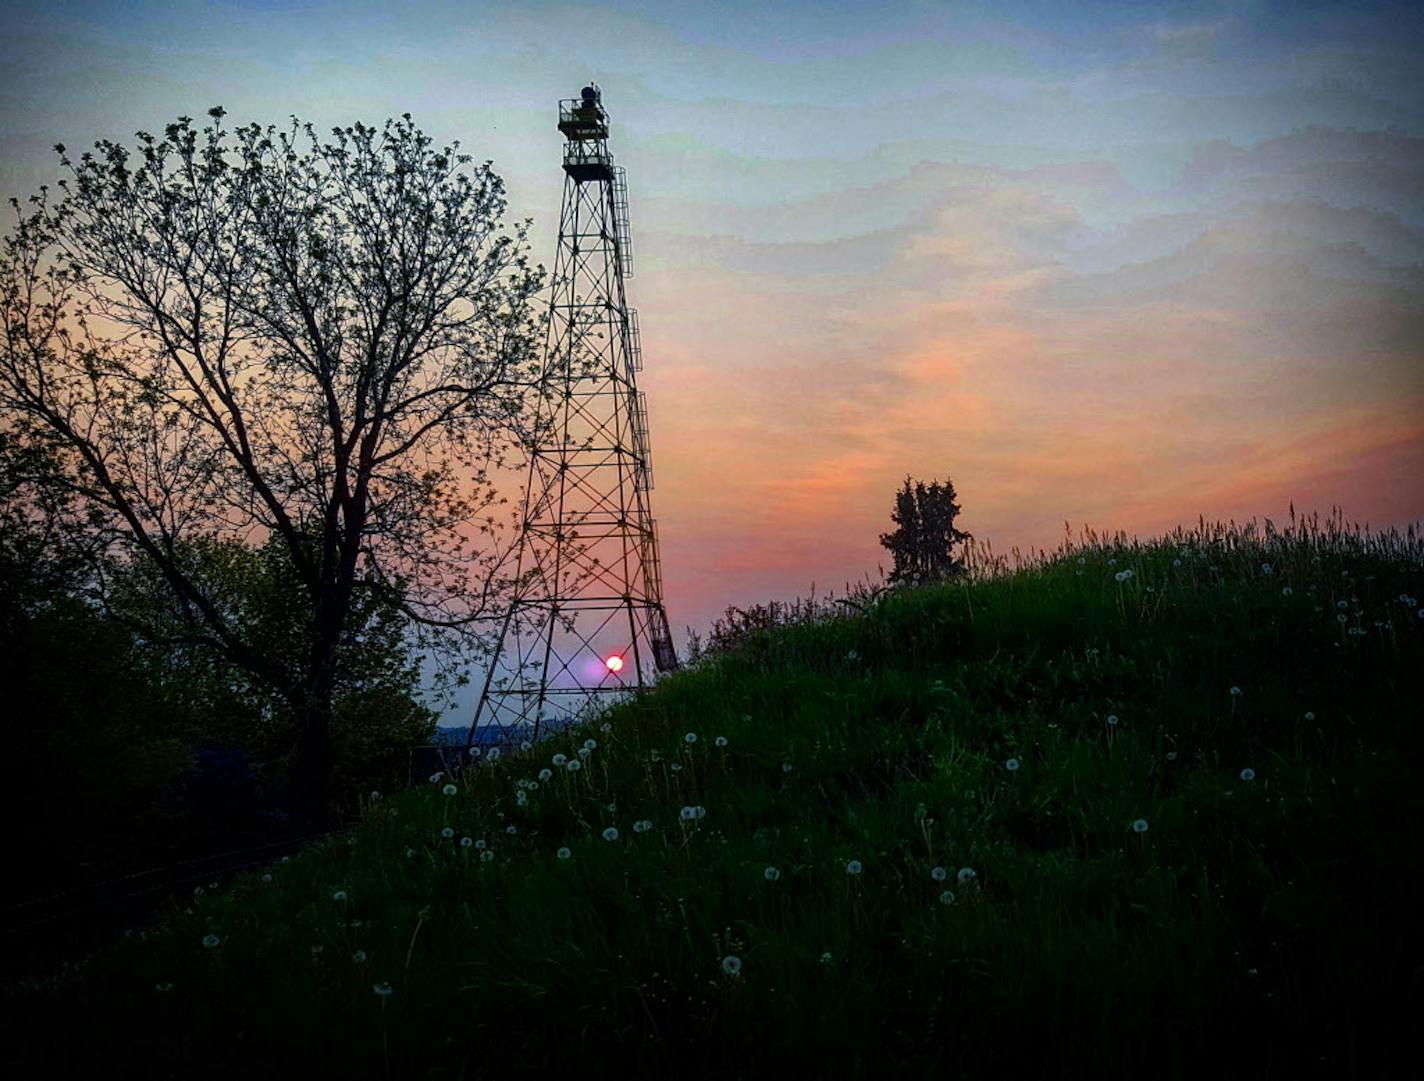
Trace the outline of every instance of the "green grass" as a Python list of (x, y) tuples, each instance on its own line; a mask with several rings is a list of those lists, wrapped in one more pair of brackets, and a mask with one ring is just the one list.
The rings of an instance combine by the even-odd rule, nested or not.
[[(1416, 535), (1373, 537), (1309, 521), (1284, 531), (1205, 526), (1148, 544), (1096, 540), (972, 582), (891, 594), (862, 615), (765, 632), (585, 728), (466, 774), (451, 798), (434, 785), (375, 803), (359, 830), (243, 880), (41, 987), (10, 994), (4, 1013), (19, 1034), (11, 1076), (507, 1078), (533, 1076), (712, 1078), (743, 1076), (1197, 1078), (1383, 1075), (1420, 1005), (1420, 704), (1424, 681), (1424, 547)], [(572, 756), (586, 738), (598, 743), (577, 774), (562, 769), (518, 803), (516, 794), (557, 751)], [(683, 822), (681, 807), (704, 806), (702, 819)]]

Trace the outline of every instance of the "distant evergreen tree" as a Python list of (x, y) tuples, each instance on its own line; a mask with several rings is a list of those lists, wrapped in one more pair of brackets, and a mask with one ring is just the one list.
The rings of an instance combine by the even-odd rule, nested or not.
[(912, 580), (935, 581), (955, 577), (964, 573), (966, 564), (955, 555), (954, 548), (972, 535), (955, 528), (954, 521), (960, 510), (952, 482), (948, 479), (942, 484), (934, 480), (928, 485), (907, 476), (903, 486), (896, 494), (891, 517), (897, 528), (892, 532), (880, 535), (880, 543), (892, 554), (894, 565), (888, 580), (895, 582)]

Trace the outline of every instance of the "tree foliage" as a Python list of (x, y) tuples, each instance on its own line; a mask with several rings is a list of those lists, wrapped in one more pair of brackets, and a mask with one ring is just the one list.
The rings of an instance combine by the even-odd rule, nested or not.
[[(310, 125), (225, 127), (221, 108), (201, 130), (182, 116), (159, 137), (140, 132), (135, 150), (106, 140), (74, 160), (57, 147), (69, 174), (57, 199), (44, 190), (22, 207), (0, 258), (0, 404), (5, 432), (28, 453), (48, 455), (45, 490), (66, 500), (66, 550), (85, 555), (92, 594), (118, 612), (126, 573), (163, 585), (171, 603), (147, 614), (131, 607), (123, 614), (146, 640), (219, 656), (298, 718), (300, 786), (308, 813), (324, 814), (330, 775), (333, 703), (360, 651), (353, 629), (376, 601), (404, 613), (431, 648), (479, 650), (481, 623), (509, 587), (490, 477), (519, 438), (539, 337), (532, 305), (544, 272), (527, 264), (526, 222), (506, 230), (501, 179), (451, 146), (438, 150), (406, 115), (377, 129), (359, 124), (319, 137)], [(237, 604), (213, 561), (248, 559), (229, 540), (278, 553), (292, 589)], [(243, 607), (249, 603), (287, 605), (283, 634)]]
[(896, 526), (894, 531), (881, 535), (880, 542), (892, 555), (894, 563), (888, 580), (893, 582), (942, 580), (964, 574), (965, 564), (955, 553), (955, 547), (970, 538), (970, 534), (957, 529), (954, 523), (960, 509), (952, 482), (948, 479), (942, 484), (936, 480), (927, 485), (907, 477), (896, 495), (891, 517)]

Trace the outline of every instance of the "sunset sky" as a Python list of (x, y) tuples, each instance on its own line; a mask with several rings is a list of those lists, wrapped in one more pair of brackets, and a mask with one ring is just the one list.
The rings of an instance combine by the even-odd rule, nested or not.
[(122, 138), (222, 103), (234, 123), (300, 116), (324, 127), (409, 112), (438, 141), (456, 140), (507, 178), (512, 216), (533, 216), (536, 259), (551, 264), (562, 184), (555, 102), (596, 78), (613, 121), (611, 148), (628, 172), (637, 273), (629, 292), (640, 312), (668, 610), (674, 628), (704, 628), (725, 606), (836, 588), (887, 561), (877, 542), (902, 477), (952, 477), (963, 503), (962, 525), (998, 548), (1056, 545), (1065, 522), (1149, 534), (1198, 517), (1283, 517), (1289, 501), (1377, 524), (1404, 524), (1424, 514), (1424, 8), (1360, 3), (771, 3), (433, 4), (271, 3), (10, 3), (0, 47), (0, 195), (23, 195), (58, 176), (51, 144)]

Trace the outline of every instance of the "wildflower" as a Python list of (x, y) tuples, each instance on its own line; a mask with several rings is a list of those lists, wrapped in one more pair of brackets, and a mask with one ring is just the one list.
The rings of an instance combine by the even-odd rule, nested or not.
[(444, 772), (436, 772), (429, 777), (430, 783), (435, 784), (439, 783), (444, 777)]
[(1008, 758), (1005, 763), (1005, 768), (1010, 772), (1017, 771), (1020, 767), (1020, 761), (1016, 758)]
[(452, 783), (448, 783), (442, 787), (442, 793), (447, 797), (456, 795), (458, 791), (457, 786)]
[(690, 745), (696, 743), (698, 738), (696, 732), (688, 732), (684, 737), (684, 742)]
[(1132, 829), (1137, 833), (1144, 833), (1149, 829), (1148, 822), (1144, 819), (1139, 818), (1132, 823)]
[(565, 860), (570, 859), (572, 854), (570, 849), (567, 847), (560, 847), (556, 853), (556, 857), (561, 860)]
[(441, 836), (446, 839), (450, 839), (454, 837), (454, 832), (453, 828), (448, 826), (441, 829)]
[(587, 750), (591, 752), (597, 748), (597, 742), (591, 738), (584, 742), (583, 749)]
[(616, 841), (619, 836), (619, 832), (616, 827), (610, 826), (603, 831), (602, 835), (604, 840), (610, 842)]
[(1255, 779), (1255, 771), (1250, 768), (1243, 768), (1239, 775), (1241, 780), (1249, 782)]
[(487, 760), (492, 762), (498, 760), (502, 753), (500, 747), (494, 747), (489, 750), (487, 757)]
[(714, 741), (714, 745), (719, 748), (725, 748), (728, 744), (728, 739), (724, 736), (717, 736)]
[(218, 936), (210, 933), (204, 936), (202, 940), (202, 945), (207, 948), (212, 949), (220, 945), (220, 940)]
[(565, 767), (567, 771), (571, 773), (579, 771), (581, 768), (581, 762), (577, 759), (572, 759), (567, 761)]
[(973, 867), (965, 866), (959, 869), (956, 876), (958, 882), (963, 883), (977, 878), (977, 873)]
[(1240, 697), (1242, 693), (1241, 687), (1232, 685), (1229, 690), (1229, 692), (1232, 697)]
[(337, 890), (332, 894), (332, 899), (337, 902), (344, 902), (349, 898), (345, 890)]
[(474, 841), (474, 846), (476, 850), (484, 850), (487, 846), (487, 841), (482, 838)]
[(728, 955), (722, 959), (722, 968), (725, 973), (729, 975), (735, 976), (740, 973), (742, 966), (741, 959), (734, 955)]
[(949, 905), (955, 902), (956, 896), (952, 890), (946, 889), (939, 896), (939, 900), (942, 904)]
[(367, 960), (367, 955), (365, 951), (361, 950), (357, 950), (353, 955), (353, 961), (358, 964), (363, 963)]
[(775, 882), (780, 878), (781, 873), (777, 867), (773, 866), (767, 866), (764, 871), (764, 878), (770, 882)]
[(383, 982), (373, 984), (373, 993), (382, 998), (390, 997), (394, 994), (394, 990), (389, 983)]
[(558, 767), (564, 766), (568, 760), (567, 756), (562, 753), (557, 753), (552, 757), (551, 762), (553, 766)]
[(1273, 566), (1269, 563), (1263, 563), (1261, 566), (1261, 570), (1263, 574), (1268, 576), (1273, 573)]
[(540, 770), (537, 776), (540, 781), (545, 782), (549, 781), (552, 777), (552, 772), (553, 771), (546, 767)]
[(858, 860), (851, 860), (846, 865), (845, 869), (847, 874), (852, 876), (856, 876), (862, 873), (863, 867), (862, 863)]
[(495, 855), (493, 851), (487, 849), (479, 854), (481, 861), (486, 862), (492, 861)]
[(947, 869), (942, 866), (935, 866), (930, 873), (932, 879), (937, 882), (941, 882), (946, 880), (948, 874)]
[(783, 773), (790, 773), (793, 769), (793, 765), (789, 762), (783, 762), (782, 767)]

